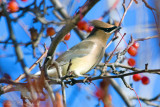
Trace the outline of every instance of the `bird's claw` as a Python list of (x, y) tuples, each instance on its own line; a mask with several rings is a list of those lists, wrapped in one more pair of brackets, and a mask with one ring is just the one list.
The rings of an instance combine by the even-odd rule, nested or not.
[(64, 80), (68, 81), (71, 77), (75, 77), (72, 75), (66, 75), (60, 79)]
[(70, 85), (72, 85), (76, 84), (75, 79), (71, 79)]
[(91, 77), (87, 76), (89, 77), (86, 77), (83, 81), (84, 85), (86, 83), (90, 84), (91, 82)]

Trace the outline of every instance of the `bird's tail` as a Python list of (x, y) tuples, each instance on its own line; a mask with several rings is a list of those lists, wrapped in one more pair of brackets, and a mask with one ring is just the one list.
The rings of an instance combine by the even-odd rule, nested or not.
[[(58, 77), (57, 72), (55, 68), (51, 68), (53, 69), (47, 70), (48, 75), (51, 77)], [(39, 71), (34, 74), (36, 76), (40, 76), (41, 75), (41, 71)], [(25, 83), (27, 80), (24, 80)]]
[[(53, 69), (47, 70), (48, 75), (51, 77), (57, 77), (57, 72), (55, 68), (51, 68)], [(41, 72), (42, 71), (39, 71), (37, 72), (33, 75), (40, 76)]]

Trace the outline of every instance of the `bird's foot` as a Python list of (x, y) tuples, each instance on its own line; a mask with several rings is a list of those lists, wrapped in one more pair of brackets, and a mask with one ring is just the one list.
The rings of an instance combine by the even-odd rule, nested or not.
[(72, 75), (66, 75), (60, 79), (65, 80), (67, 81), (71, 78), (75, 76)]
[(92, 80), (91, 77), (87, 76), (89, 77), (85, 77), (85, 79), (83, 81), (84, 85), (86, 83), (90, 84)]
[(70, 85), (72, 85), (76, 84), (76, 80), (72, 78), (73, 79), (69, 79), (71, 80)]

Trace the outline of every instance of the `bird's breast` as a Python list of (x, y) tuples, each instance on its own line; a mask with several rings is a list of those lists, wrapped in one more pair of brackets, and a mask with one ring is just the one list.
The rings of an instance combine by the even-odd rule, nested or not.
[[(95, 44), (89, 54), (85, 56), (81, 57), (76, 57), (78, 58), (71, 59), (71, 65), (69, 71), (73, 71), (75, 75), (80, 76), (86, 73), (91, 69), (97, 65), (97, 63), (99, 63), (103, 56), (102, 53), (103, 55), (102, 50), (102, 46), (101, 46), (97, 44)], [(64, 65), (64, 68), (65, 70), (67, 66), (68, 68), (68, 63), (65, 67)]]

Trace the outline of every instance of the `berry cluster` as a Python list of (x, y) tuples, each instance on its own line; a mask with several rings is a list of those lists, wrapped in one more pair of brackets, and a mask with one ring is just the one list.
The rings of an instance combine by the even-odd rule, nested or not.
[(133, 76), (133, 80), (136, 81), (136, 82), (141, 80), (143, 82), (141, 83), (145, 85), (149, 84), (149, 78), (146, 76), (141, 77), (141, 75), (139, 74), (134, 74)]
[[(56, 32), (54, 28), (52, 27), (48, 27), (47, 30), (47, 35), (49, 36), (53, 36)], [(65, 35), (64, 40), (66, 40), (66, 41), (70, 39), (71, 34), (69, 33)]]
[(128, 49), (128, 53), (132, 56), (136, 56), (137, 54), (137, 49), (139, 48), (139, 44), (140, 43), (136, 42)]
[[(149, 78), (146, 76), (141, 77), (141, 75), (139, 74), (134, 74), (133, 76), (133, 80), (136, 81), (136, 82), (141, 80), (142, 82), (142, 84), (147, 85), (149, 82)], [(132, 56), (136, 56), (137, 55), (137, 51), (139, 47), (139, 43), (136, 42), (127, 50), (130, 55)], [(133, 66), (135, 66), (136, 62), (133, 58), (129, 58), (128, 61), (128, 65)]]
[(86, 21), (79, 21), (77, 24), (78, 29), (83, 30), (89, 33), (93, 30), (94, 27), (89, 25)]
[[(137, 51), (139, 47), (139, 43), (136, 42), (127, 50), (130, 55), (132, 56), (136, 56), (137, 55)], [(133, 58), (129, 58), (128, 61), (128, 65), (133, 66), (135, 66), (136, 62)]]
[[(89, 33), (93, 30), (94, 27), (89, 25), (86, 21), (79, 21), (77, 24), (78, 29), (83, 30)], [(47, 34), (48, 36), (52, 36), (56, 33), (54, 28), (52, 27), (48, 27), (47, 30)], [(69, 33), (65, 35), (64, 40), (66, 40), (66, 41), (70, 39), (71, 34)]]

